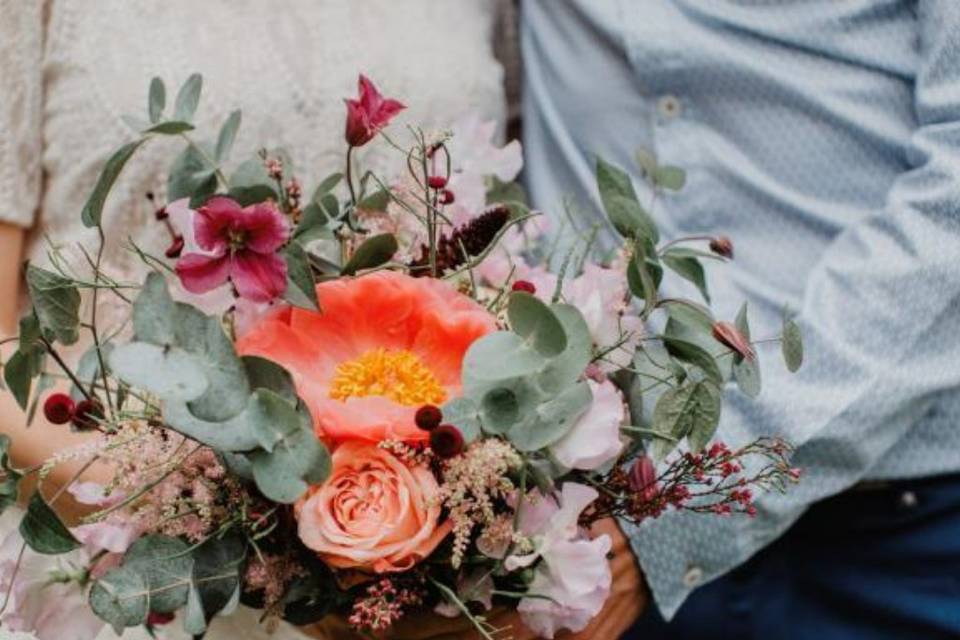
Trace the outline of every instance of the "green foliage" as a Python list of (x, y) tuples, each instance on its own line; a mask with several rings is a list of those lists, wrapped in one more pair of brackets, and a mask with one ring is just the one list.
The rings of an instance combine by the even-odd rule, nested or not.
[(155, 123), (159, 122), (166, 104), (166, 92), (164, 83), (162, 79), (158, 77), (154, 77), (151, 81), (148, 96), (148, 110), (150, 122)]
[(268, 199), (279, 200), (279, 194), (276, 189), (276, 183), (268, 174), (262, 160), (258, 156), (242, 162), (229, 178), (228, 194), (242, 206), (247, 206), (255, 203), (262, 202)]
[(173, 120), (158, 123), (145, 129), (142, 133), (154, 133), (168, 135), (177, 135), (194, 129), (194, 125), (188, 122)]
[(213, 151), (212, 146), (206, 143), (191, 144), (187, 145), (174, 161), (170, 169), (167, 186), (168, 200), (173, 201), (183, 198), (190, 198), (190, 207), (197, 207), (215, 193), (218, 184), (217, 171), (217, 166), (210, 161)]
[[(652, 429), (677, 441), (687, 438), (692, 451), (699, 451), (712, 437), (719, 423), (721, 408), (721, 395), (719, 387), (708, 379), (685, 384), (666, 391), (659, 399), (654, 410)], [(673, 448), (673, 443), (659, 439), (653, 444), (654, 457), (661, 458)]]
[(395, 235), (388, 233), (384, 233), (367, 238), (355, 251), (348, 262), (342, 269), (342, 275), (354, 275), (361, 270), (379, 267), (390, 261), (399, 248)]
[(288, 243), (281, 253), (287, 265), (287, 286), (283, 297), (286, 301), (295, 306), (314, 311), (320, 311), (319, 301), (317, 296), (315, 279), (310, 265), (309, 256), (300, 243), (295, 240)]
[(105, 202), (108, 195), (120, 173), (133, 154), (146, 139), (142, 139), (126, 144), (119, 149), (109, 158), (101, 172), (94, 188), (87, 200), (82, 210), (81, 217), (83, 224), (87, 227), (97, 227), (100, 223)]
[[(758, 357), (747, 359), (738, 353), (734, 353), (732, 370), (733, 376), (740, 390), (751, 398), (757, 397), (761, 390), (762, 383)], [(747, 315), (747, 306), (745, 302), (741, 307), (735, 320), (735, 325), (749, 342), (751, 336)]]
[(531, 294), (520, 291), (511, 293), (507, 309), (508, 318), (513, 331), (527, 341), (536, 352), (547, 358), (559, 355), (566, 349), (566, 335), (559, 319), (547, 305)]
[(677, 338), (665, 337), (663, 343), (670, 355), (677, 359), (695, 366), (710, 380), (715, 384), (719, 386), (723, 384), (723, 376), (715, 358), (709, 352), (697, 345)]
[(698, 258), (692, 256), (680, 249), (674, 248), (666, 251), (662, 257), (663, 264), (685, 279), (691, 282), (696, 286), (706, 302), (710, 303), (710, 297), (708, 291), (705, 272), (703, 267)]
[(7, 508), (16, 504), (18, 494), (19, 484), (22, 474), (12, 466), (9, 456), (9, 449), (11, 445), (11, 440), (6, 434), (0, 434), (0, 471), (3, 474), (0, 480), (0, 514), (2, 514)]
[(644, 307), (642, 313), (643, 318), (648, 317), (656, 307), (658, 295), (658, 282), (653, 268), (657, 267), (662, 275), (662, 269), (647, 256), (642, 243), (636, 242), (634, 254), (628, 264), (626, 273), (628, 285), (631, 294), (644, 300)]
[(75, 343), (79, 337), (79, 318), (80, 294), (73, 282), (57, 274), (29, 264), (26, 271), (27, 285), (41, 330), (51, 333), (60, 343), (67, 345)]
[(788, 316), (784, 316), (782, 331), (782, 340), (781, 344), (783, 357), (788, 370), (795, 373), (801, 367), (803, 360), (803, 348), (802, 335), (798, 326), (795, 321)]
[(4, 381), (17, 402), (21, 409), (26, 410), (29, 402), (32, 380), (40, 374), (43, 369), (46, 354), (42, 347), (32, 346), (27, 351), (19, 350), (13, 353), (4, 365)]
[(31, 498), (24, 516), (19, 527), (19, 532), (25, 542), (31, 549), (40, 554), (55, 555), (63, 554), (78, 548), (80, 544), (62, 522), (40, 493), (36, 491)]
[(315, 198), (303, 208), (300, 219), (294, 232), (294, 238), (301, 243), (306, 243), (323, 238), (330, 239), (334, 237), (332, 232), (339, 224), (338, 220), (340, 216), (340, 203), (334, 195), (327, 193), (323, 193), (319, 195), (315, 194)]
[(647, 149), (638, 149), (635, 158), (638, 165), (641, 169), (644, 178), (648, 180), (653, 187), (677, 191), (681, 190), (686, 183), (686, 174), (684, 170), (678, 167), (669, 165), (660, 165), (655, 153)]
[(202, 88), (202, 75), (194, 73), (186, 80), (179, 90), (175, 101), (174, 114), (174, 119), (186, 122), (191, 122), (198, 106)]
[(377, 212), (381, 211), (385, 211), (391, 199), (391, 195), (389, 191), (385, 189), (378, 189), (371, 194), (364, 196), (357, 204), (357, 209), (361, 210)]
[(234, 110), (228, 117), (222, 126), (219, 132), (214, 156), (218, 163), (222, 163), (228, 159), (241, 123), (241, 110)]
[(598, 157), (596, 171), (597, 184), (603, 206), (612, 224), (624, 237), (642, 240), (653, 246), (659, 239), (659, 233), (653, 220), (639, 202), (630, 178), (623, 170)]
[(517, 182), (504, 182), (493, 176), (486, 194), (486, 205), (514, 203), (528, 204), (528, 197), (522, 185)]

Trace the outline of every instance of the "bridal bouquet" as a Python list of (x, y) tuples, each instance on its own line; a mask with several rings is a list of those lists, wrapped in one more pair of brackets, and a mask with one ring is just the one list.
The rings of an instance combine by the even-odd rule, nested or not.
[[(82, 249), (82, 269), (51, 245), (47, 267), (26, 266), (31, 307), (20, 323), (17, 349), (2, 367), (6, 386), (31, 416), (40, 406), (49, 422), (95, 434), (90, 443), (28, 468), (17, 468), (8, 457), (9, 438), (0, 439), (0, 507), (27, 504), (19, 529), (7, 536), (0, 561), (0, 623), (51, 638), (145, 625), (151, 631), (179, 616), (187, 633), (202, 637), (214, 615), (227, 615), (239, 604), (262, 610), (263, 619), (304, 625), (337, 615), (362, 634), (384, 630), (403, 617), (425, 612), (465, 617), (483, 639), (510, 637), (485, 614), (495, 604), (517, 608), (527, 627), (549, 638), (561, 629), (580, 630), (600, 611), (610, 591), (609, 537), (590, 538), (589, 525), (609, 516), (639, 522), (673, 508), (714, 516), (753, 515), (755, 491), (784, 488), (800, 474), (788, 465), (789, 444), (772, 438), (730, 446), (713, 441), (728, 381), (750, 397), (760, 392), (757, 342), (779, 342), (788, 368), (799, 368), (803, 352), (796, 325), (786, 316), (781, 336), (752, 341), (745, 307), (733, 321), (718, 320), (698, 301), (660, 296), (660, 282), (669, 273), (692, 282), (708, 300), (703, 264), (733, 258), (733, 244), (724, 237), (661, 240), (626, 171), (598, 159), (597, 188), (621, 246), (606, 255), (596, 246), (600, 228), (562, 245), (565, 223), (551, 228), (527, 206), (515, 178), (522, 165), (518, 145), (494, 146), (492, 125), (470, 117), (445, 130), (386, 134), (385, 127), (403, 107), (361, 76), (358, 98), (347, 100), (345, 169), (305, 191), (286, 152), (266, 149), (240, 164), (229, 161), (241, 115), (234, 111), (210, 143), (193, 138), (202, 79), (193, 75), (180, 90), (168, 116), (163, 81), (150, 84), (148, 120), (131, 122), (138, 136), (109, 158), (81, 214), (87, 227), (101, 230), (99, 250)], [(114, 181), (137, 150), (162, 135), (182, 138), (185, 148), (172, 162), (166, 195), (156, 202), (156, 233), (169, 235), (170, 247), (160, 256), (122, 239), (150, 270), (143, 283), (119, 280), (100, 265), (104, 241), (100, 216)], [(406, 161), (404, 175), (384, 177), (361, 171), (355, 150), (372, 143), (387, 145)], [(642, 174), (662, 197), (683, 186), (683, 171), (640, 152)], [(129, 304), (129, 322), (103, 328), (96, 303), (108, 295)], [(65, 491), (90, 508), (80, 522), (65, 523), (55, 509)], [(52, 469), (69, 461), (83, 466), (65, 486), (49, 486)], [(74, 367), (64, 350), (84, 336), (90, 346)], [(81, 474), (96, 465), (103, 483), (86, 482)], [(662, 317), (658, 334), (644, 330), (654, 314)]]

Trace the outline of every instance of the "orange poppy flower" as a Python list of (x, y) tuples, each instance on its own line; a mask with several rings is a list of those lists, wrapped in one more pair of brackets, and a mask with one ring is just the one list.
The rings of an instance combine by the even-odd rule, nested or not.
[(243, 355), (258, 355), (280, 364), (292, 374), (298, 393), (310, 409), (318, 436), (333, 443), (351, 440), (378, 442), (386, 439), (423, 440), (428, 436), (413, 423), (416, 410), (424, 404), (439, 405), (461, 393), (461, 364), (467, 348), (477, 339), (495, 329), (495, 318), (476, 302), (441, 281), (429, 278), (415, 278), (395, 272), (382, 271), (361, 277), (339, 279), (316, 286), (322, 313), (287, 307), (269, 315), (238, 340), (237, 349)]

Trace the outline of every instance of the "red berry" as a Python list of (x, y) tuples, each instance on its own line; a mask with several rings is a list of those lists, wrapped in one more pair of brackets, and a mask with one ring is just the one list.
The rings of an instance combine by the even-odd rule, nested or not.
[(536, 289), (535, 285), (531, 282), (524, 280), (518, 280), (513, 283), (512, 288), (513, 291), (520, 291), (532, 294), (536, 294)]
[(428, 184), (430, 188), (439, 190), (445, 188), (448, 181), (447, 177), (435, 175), (428, 178)]
[(83, 400), (77, 404), (72, 418), (74, 427), (79, 430), (89, 430), (96, 429), (99, 424), (99, 419), (104, 418), (103, 409), (101, 404), (97, 399), (91, 400)]
[(151, 612), (148, 615), (146, 622), (147, 626), (160, 626), (168, 624), (174, 620), (176, 614), (170, 613)]
[(430, 432), (430, 444), (431, 448), (435, 454), (442, 458), (450, 458), (455, 456), (462, 452), (465, 444), (463, 436), (458, 428), (449, 424), (441, 424)]
[(455, 202), (455, 194), (448, 189), (443, 189), (440, 195), (440, 203), (444, 205), (448, 205)]
[(44, 414), (46, 418), (50, 423), (59, 425), (68, 423), (73, 418), (75, 407), (75, 403), (69, 395), (62, 393), (54, 393), (47, 398), (44, 404)]
[(171, 245), (166, 249), (165, 253), (166, 257), (173, 259), (180, 256), (184, 247), (184, 239), (182, 235), (178, 235), (173, 238)]
[(431, 431), (437, 428), (440, 424), (442, 420), (442, 411), (437, 407), (433, 405), (424, 405), (418, 409), (415, 415), (415, 423), (418, 428), (425, 431)]

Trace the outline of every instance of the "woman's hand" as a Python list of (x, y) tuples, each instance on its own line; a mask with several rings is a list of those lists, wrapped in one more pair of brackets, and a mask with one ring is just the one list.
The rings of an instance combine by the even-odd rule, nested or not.
[[(628, 630), (644, 610), (648, 600), (648, 592), (641, 573), (625, 536), (613, 520), (603, 520), (593, 527), (593, 536), (608, 534), (612, 541), (611, 558), (612, 584), (611, 593), (603, 609), (583, 631), (575, 634), (564, 632), (557, 635), (557, 640), (615, 640)], [(451, 619), (425, 614), (402, 619), (387, 633), (377, 637), (386, 640), (483, 640), (472, 624), (462, 617)], [(517, 612), (509, 609), (495, 609), (486, 615), (488, 622), (498, 629), (509, 628), (509, 632), (495, 634), (495, 638), (511, 638), (515, 640), (534, 640), (539, 637), (524, 626)], [(368, 636), (356, 635), (342, 619), (331, 617), (311, 628), (312, 636), (325, 640), (359, 640)]]

